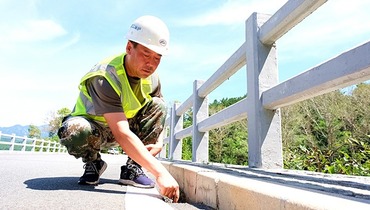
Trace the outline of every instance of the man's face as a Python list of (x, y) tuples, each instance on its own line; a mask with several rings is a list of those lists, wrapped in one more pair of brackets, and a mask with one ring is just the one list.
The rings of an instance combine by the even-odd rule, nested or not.
[(126, 69), (129, 76), (133, 77), (142, 78), (146, 78), (152, 74), (153, 74), (155, 70), (156, 70), (160, 62), (162, 56), (159, 54), (139, 44), (138, 43), (136, 47), (134, 47), (133, 43), (129, 42), (127, 45), (126, 50), (128, 57), (126, 65)]

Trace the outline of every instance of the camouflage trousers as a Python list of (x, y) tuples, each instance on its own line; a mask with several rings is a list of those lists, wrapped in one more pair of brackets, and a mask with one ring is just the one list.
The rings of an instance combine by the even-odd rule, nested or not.
[[(63, 121), (61, 126), (58, 131), (58, 135), (60, 139), (60, 143), (66, 147), (69, 154), (79, 158), (81, 157), (83, 162), (88, 162), (100, 159), (100, 150), (116, 146), (119, 146), (115, 139), (115, 138), (108, 126), (98, 122), (94, 121), (83, 116), (68, 116)], [(130, 130), (138, 136), (138, 137), (145, 145), (150, 144), (155, 144), (158, 140), (159, 136), (162, 132), (166, 115), (166, 108), (163, 100), (154, 96), (151, 101), (146, 104), (136, 115), (136, 116), (128, 120)], [(129, 157), (128, 163), (135, 163)]]

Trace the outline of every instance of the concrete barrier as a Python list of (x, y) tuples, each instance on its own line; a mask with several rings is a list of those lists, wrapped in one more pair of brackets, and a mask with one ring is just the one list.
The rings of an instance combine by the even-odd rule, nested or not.
[(190, 203), (200, 203), (215, 209), (225, 210), (264, 209), (268, 210), (277, 209), (282, 210), (333, 209), (370, 209), (370, 177), (361, 177), (334, 175), (308, 172), (281, 170), (270, 170), (252, 169), (241, 166), (230, 166), (219, 164), (208, 165), (204, 164), (197, 164), (184, 161), (173, 162), (167, 161), (162, 161), (163, 164), (170, 172), (179, 183), (180, 187), (185, 194), (186, 201)]

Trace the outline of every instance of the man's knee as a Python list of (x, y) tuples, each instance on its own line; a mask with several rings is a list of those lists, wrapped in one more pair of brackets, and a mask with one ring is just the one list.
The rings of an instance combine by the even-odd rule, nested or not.
[(156, 97), (152, 97), (152, 100), (153, 106), (157, 106), (160, 110), (160, 111), (164, 113), (165, 116), (167, 112), (167, 106), (166, 108), (165, 102), (162, 98)]
[[(157, 118), (157, 122), (161, 122), (160, 123), (162, 127), (164, 124), (167, 113), (167, 108), (163, 99), (158, 97), (153, 97), (152, 100), (152, 107), (154, 107), (155, 113), (153, 117)], [(158, 126), (159, 125), (155, 126), (158, 127)]]
[(70, 117), (65, 121), (63, 122), (61, 127), (59, 128), (58, 133), (59, 139), (60, 137), (61, 144), (66, 145), (72, 144), (78, 146), (82, 145), (86, 143), (87, 136), (92, 134), (92, 129), (90, 124), (85, 118), (81, 117)]
[(96, 158), (96, 153), (98, 153), (100, 149), (100, 134), (98, 130), (95, 125), (94, 125), (86, 119), (82, 117), (70, 117), (63, 122), (61, 127), (58, 132), (59, 139), (61, 144), (67, 147), (69, 154), (73, 155), (77, 158), (81, 157), (84, 159), (92, 159)]

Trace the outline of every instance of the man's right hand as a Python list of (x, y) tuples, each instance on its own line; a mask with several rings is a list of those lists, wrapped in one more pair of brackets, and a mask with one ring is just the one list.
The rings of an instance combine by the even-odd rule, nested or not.
[(152, 155), (137, 136), (130, 130), (128, 122), (126, 116), (122, 113), (105, 113), (104, 116), (116, 140), (127, 154), (131, 158), (140, 165), (146, 169), (156, 177), (157, 183), (160, 189), (160, 193), (165, 196), (173, 200), (173, 202), (178, 202), (180, 193), (179, 186), (177, 182), (160, 162), (154, 157)]
[(179, 199), (180, 195), (179, 185), (178, 185), (177, 181), (173, 178), (169, 172), (168, 172), (158, 176), (156, 180), (158, 185), (160, 189), (160, 193), (164, 196), (165, 196), (173, 200), (174, 203), (177, 203)]

